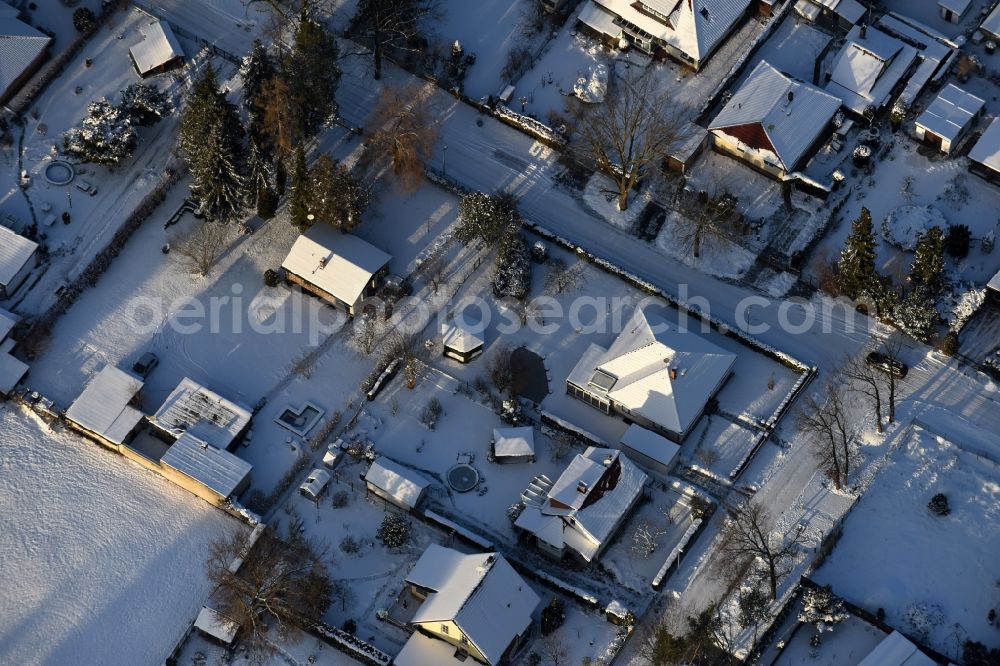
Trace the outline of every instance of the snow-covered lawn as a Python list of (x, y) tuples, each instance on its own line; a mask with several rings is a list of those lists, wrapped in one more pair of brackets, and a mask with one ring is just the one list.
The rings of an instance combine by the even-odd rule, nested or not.
[(177, 666), (214, 666), (218, 664), (227, 664), (231, 666), (287, 666), (291, 663), (318, 666), (358, 666), (359, 662), (313, 636), (292, 631), (286, 639), (275, 643), (276, 651), (270, 655), (250, 654), (244, 647), (238, 646), (232, 655), (223, 645), (205, 638), (196, 632), (191, 634), (177, 657)]
[(793, 636), (787, 643), (773, 666), (840, 666), (844, 664), (858, 664), (886, 635), (883, 631), (851, 615), (849, 618), (834, 626), (833, 630), (822, 634), (820, 646), (810, 645), (810, 639), (816, 634), (811, 625), (800, 626)]
[[(818, 583), (831, 584), (836, 593), (873, 612), (880, 607), (886, 611), (886, 622), (919, 639), (923, 638), (934, 648), (954, 658), (961, 654), (955, 638), (980, 641), (991, 647), (1000, 646), (995, 628), (987, 621), (987, 615), (997, 602), (997, 573), (993, 565), (1000, 550), (1000, 466), (924, 430), (915, 428), (889, 461), (844, 524), (843, 534), (829, 558), (814, 576)], [(946, 517), (932, 514), (926, 505), (936, 493), (946, 494), (951, 511)]]
[(160, 477), (63, 429), (52, 431), (32, 414), (10, 404), (0, 407), (0, 512), (4, 517), (0, 537), (0, 556), (5, 574), (0, 597), (0, 662), (11, 664), (160, 664), (192, 621), (212, 588), (203, 573), (208, 543), (239, 528), (236, 520)]

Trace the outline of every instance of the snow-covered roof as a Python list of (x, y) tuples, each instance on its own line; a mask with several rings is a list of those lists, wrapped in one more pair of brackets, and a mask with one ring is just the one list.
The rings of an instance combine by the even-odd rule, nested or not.
[(885, 638), (864, 658), (859, 662), (857, 666), (933, 666), (937, 663), (921, 651), (903, 635), (896, 631), (893, 631)]
[(994, 170), (1000, 172), (1000, 118), (995, 118), (988, 127), (970, 151), (969, 156), (970, 159)]
[(640, 308), (635, 313), (627, 326), (596, 364), (593, 359), (595, 351), (593, 345), (570, 374), (569, 381), (595, 394), (602, 394), (631, 411), (675, 433), (686, 433), (701, 414), (708, 401), (735, 364), (736, 355), (717, 346), (694, 331), (682, 330), (656, 314)]
[(0, 0), (0, 18), (17, 17), (19, 10), (13, 7), (8, 3)]
[(462, 354), (468, 353), (484, 346), (485, 338), (482, 326), (473, 325), (460, 318), (441, 324), (441, 331), (444, 347)]
[(195, 627), (204, 633), (228, 645), (232, 643), (238, 630), (238, 625), (228, 618), (222, 615), (213, 609), (203, 605), (194, 623)]
[(518, 527), (532, 532), (541, 539), (558, 548), (570, 547), (590, 562), (641, 493), (649, 476), (616, 449), (590, 447), (582, 454), (576, 455), (558, 479), (553, 483), (542, 501), (527, 503), (515, 523)]
[(814, 21), (818, 18), (820, 11), (824, 8), (835, 13), (849, 23), (854, 24), (863, 16), (866, 10), (862, 5), (855, 0), (797, 0), (794, 6), (795, 10), (807, 19)]
[(51, 38), (18, 19), (15, 12), (3, 11), (0, 15), (0, 96), (4, 95), (49, 45)]
[(772, 152), (786, 170), (793, 170), (839, 109), (841, 102), (839, 98), (787, 76), (765, 61), (761, 61), (709, 126), (709, 130), (731, 134), (727, 129), (748, 125), (757, 125), (764, 134)]
[(251, 419), (252, 413), (248, 407), (224, 398), (187, 377), (186, 376), (170, 394), (150, 420), (157, 426), (177, 438), (186, 431), (216, 448), (226, 449), (244, 429)]
[(655, 461), (667, 466), (671, 465), (680, 450), (680, 446), (662, 436), (636, 424), (631, 424), (621, 438), (621, 444)]
[[(5, 286), (11, 283), (15, 277), (32, 257), (37, 247), (37, 243), (21, 236), (6, 227), (0, 226), (0, 286)], [(3, 40), (0, 36), (0, 72), (7, 67), (2, 50)]]
[(415, 507), (428, 484), (418, 473), (382, 455), (374, 460), (364, 477), (368, 483), (382, 491), (402, 505), (411, 508)]
[(985, 104), (984, 100), (949, 83), (939, 94), (930, 105), (916, 120), (916, 124), (945, 139), (954, 140), (963, 132), (973, 118), (981, 111)]
[(495, 553), (465, 554), (433, 543), (421, 556), (405, 580), (410, 583), (432, 591), (416, 612), (412, 620), (414, 624), (454, 621), (473, 645), (493, 664), (498, 663), (512, 640), (524, 632), (531, 622), (532, 615), (540, 600), (536, 593), (524, 582), (502, 555)]
[(515, 428), (499, 428), (493, 430), (494, 454), (498, 457), (508, 457), (533, 456), (535, 451), (534, 442), (534, 432), (532, 427), (517, 427)]
[(938, 0), (938, 6), (944, 9), (949, 10), (960, 16), (964, 14), (968, 9), (972, 1), (973, 0)]
[(87, 385), (85, 389), (70, 406), (65, 415), (68, 419), (114, 444), (121, 444), (143, 418), (143, 414), (130, 405), (135, 395), (142, 389), (144, 382), (135, 376), (111, 365), (106, 365)]
[(145, 30), (144, 40), (130, 47), (130, 53), (138, 71), (143, 75), (184, 55), (183, 51), (169, 24), (164, 21), (153, 21)]
[(229, 452), (211, 445), (189, 433), (183, 433), (168, 449), (160, 461), (161, 465), (169, 467), (197, 481), (224, 498), (230, 497), (251, 473), (252, 465)]
[(622, 29), (614, 23), (615, 19), (615, 15), (598, 3), (588, 1), (583, 4), (578, 15), (578, 20), (598, 32), (609, 36), (614, 39), (619, 39), (622, 34)]
[(854, 26), (847, 36), (847, 40), (834, 62), (830, 80), (825, 87), (826, 91), (842, 99), (846, 107), (859, 114), (863, 113), (869, 104), (879, 108), (886, 103), (893, 88), (908, 70), (917, 55), (915, 48), (870, 26), (866, 28), (863, 38), (860, 26)]
[(350, 305), (355, 304), (371, 280), (390, 260), (391, 256), (356, 236), (343, 233), (322, 221), (318, 221), (298, 238), (282, 264), (283, 268)]
[(467, 655), (460, 658), (456, 647), (450, 643), (429, 636), (419, 631), (415, 631), (410, 636), (400, 652), (393, 659), (394, 666), (426, 666), (430, 664), (437, 666), (471, 666)]
[(3, 342), (20, 319), (16, 315), (0, 307), (0, 342)]
[(984, 20), (980, 26), (980, 30), (989, 35), (994, 37), (1000, 35), (1000, 5), (997, 5)]
[(1000, 271), (998, 271), (989, 281), (986, 287), (996, 292), (1000, 292)]
[[(752, 0), (642, 0), (638, 3), (633, 0), (590, 0), (656, 38), (670, 45), (696, 61), (702, 61), (719, 45), (740, 18), (744, 16)], [(645, 11), (641, 11), (636, 6), (641, 3)], [(661, 18), (653, 18), (650, 13), (658, 14)]]
[(0, 344), (0, 395), (5, 395), (9, 394), (27, 373), (29, 366), (10, 354), (10, 350), (13, 346), (13, 340), (7, 340)]

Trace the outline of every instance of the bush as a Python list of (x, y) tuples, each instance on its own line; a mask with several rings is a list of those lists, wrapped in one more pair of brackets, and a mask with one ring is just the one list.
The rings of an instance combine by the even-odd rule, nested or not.
[(339, 490), (332, 495), (332, 506), (335, 508), (342, 508), (348, 506), (349, 502), (349, 494), (344, 490)]
[(351, 536), (347, 535), (340, 542), (339, 547), (341, 551), (347, 554), (355, 554), (359, 552), (361, 548), (361, 544)]
[(425, 407), (422, 413), (421, 418), (422, 423), (427, 426), (430, 430), (433, 430), (439, 417), (443, 414), (443, 406), (437, 398), (432, 398)]
[(962, 224), (948, 226), (945, 242), (946, 252), (955, 259), (961, 259), (967, 256), (970, 248), (971, 234), (969, 226)]
[(950, 512), (950, 507), (947, 497), (943, 493), (939, 493), (934, 495), (928, 504), (928, 509), (937, 516), (947, 516)]
[(493, 282), (493, 290), (496, 298), (510, 297), (521, 300), (526, 298), (530, 290), (532, 274), (531, 255), (526, 242), (520, 234), (516, 234), (504, 240), (497, 254)]
[(386, 514), (376, 534), (376, 536), (382, 544), (389, 548), (399, 548), (407, 544), (410, 539), (410, 524), (406, 519), (395, 513), (386, 513)]
[(73, 14), (73, 26), (80, 32), (86, 32), (93, 28), (96, 18), (94, 12), (88, 8), (82, 7), (75, 10)]
[(352, 635), (356, 633), (357, 629), (357, 625), (355, 620), (349, 617), (344, 623), (342, 629), (346, 632)]
[(531, 249), (531, 258), (537, 263), (545, 263), (548, 257), (548, 250), (546, 245), (541, 241), (534, 243)]
[(271, 287), (277, 287), (280, 283), (280, 276), (276, 270), (272, 269), (267, 269), (264, 273), (264, 282), (266, 286)]
[(560, 627), (565, 622), (565, 610), (563, 602), (559, 597), (553, 596), (551, 601), (543, 610), (541, 614), (541, 631), (543, 635), (549, 635)]
[(942, 340), (940, 348), (943, 353), (949, 356), (953, 356), (958, 352), (959, 343), (958, 334), (954, 331), (949, 331)]

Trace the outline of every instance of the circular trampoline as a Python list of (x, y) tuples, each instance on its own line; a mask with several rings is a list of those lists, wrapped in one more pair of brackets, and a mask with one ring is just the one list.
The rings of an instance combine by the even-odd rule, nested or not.
[(447, 474), (448, 484), (456, 491), (462, 493), (467, 492), (473, 489), (478, 485), (479, 479), (479, 473), (475, 468), (463, 462), (452, 467)]
[(44, 177), (47, 182), (53, 185), (59, 186), (66, 185), (72, 182), (75, 176), (75, 169), (70, 163), (62, 160), (55, 160), (48, 164), (44, 170)]

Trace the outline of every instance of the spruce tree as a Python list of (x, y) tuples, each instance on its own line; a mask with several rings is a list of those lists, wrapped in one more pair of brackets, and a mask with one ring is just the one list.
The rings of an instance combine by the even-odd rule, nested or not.
[(310, 210), (318, 220), (349, 232), (356, 224), (367, 202), (367, 192), (361, 184), (346, 167), (324, 154), (317, 159), (310, 172), (310, 193), (311, 197)]
[(247, 175), (246, 182), (248, 191), (253, 195), (258, 216), (265, 220), (274, 216), (276, 203), (272, 185), (273, 176), (271, 162), (260, 147), (259, 143), (252, 138), (249, 142), (247, 165)]
[(474, 241), (480, 241), (495, 247), (501, 246), (518, 231), (521, 221), (514, 199), (508, 195), (493, 196), (480, 192), (476, 192), (467, 195), (460, 201), (459, 208), (460, 223), (454, 234), (456, 239), (467, 244)]
[(936, 307), (935, 299), (926, 285), (919, 284), (913, 290), (893, 311), (893, 320), (899, 328), (921, 342), (927, 342), (939, 317)]
[(850, 298), (855, 299), (864, 292), (875, 292), (880, 282), (875, 269), (876, 245), (871, 215), (867, 208), (862, 208), (860, 215), (853, 223), (852, 231), (847, 240), (839, 261), (838, 284), (841, 292)]
[(337, 111), (335, 93), (341, 75), (338, 63), (338, 49), (332, 34), (321, 24), (311, 19), (303, 8), (296, 27), (292, 47), (284, 63), (284, 74), (288, 87), (291, 102), (296, 111), (304, 136), (313, 136), (323, 122)]
[(914, 261), (911, 266), (909, 276), (914, 285), (924, 285), (933, 297), (939, 296), (946, 285), (944, 275), (944, 251), (945, 247), (944, 234), (941, 228), (934, 225), (919, 237), (915, 251)]
[(290, 191), (288, 206), (291, 223), (301, 230), (307, 229), (311, 224), (309, 217), (310, 212), (311, 188), (310, 176), (303, 149), (301, 144), (295, 148), (292, 167)]
[(249, 134), (259, 141), (262, 128), (260, 127), (261, 117), (261, 105), (262, 93), (265, 83), (275, 75), (276, 71), (273, 61), (260, 40), (255, 40), (249, 54), (244, 57), (240, 70), (243, 83), (243, 107), (247, 114), (249, 121)]

